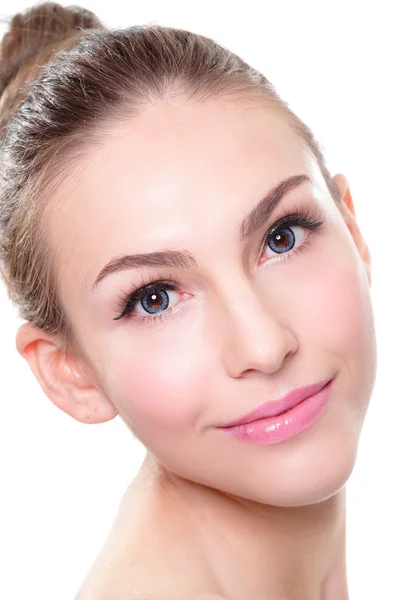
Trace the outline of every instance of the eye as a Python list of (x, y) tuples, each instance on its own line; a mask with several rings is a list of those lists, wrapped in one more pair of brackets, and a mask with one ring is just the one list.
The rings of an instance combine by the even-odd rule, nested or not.
[[(124, 295), (118, 299), (117, 304), (122, 313), (113, 320), (118, 320), (124, 317), (128, 317), (135, 313), (134, 319), (138, 322), (153, 321), (156, 319), (164, 318), (164, 313), (169, 313), (173, 311), (179, 295), (179, 283), (175, 278), (171, 277), (170, 279), (164, 280), (155, 280), (134, 290), (127, 296)], [(136, 316), (136, 314), (145, 316)]]
[[(321, 219), (319, 212), (315, 207), (308, 207), (300, 206), (296, 212), (285, 216), (278, 220), (268, 231), (264, 238), (264, 243), (263, 248), (268, 247), (273, 253), (273, 255), (283, 255), (278, 261), (290, 259), (305, 250), (312, 242), (310, 234), (320, 229), (324, 222), (324, 218)], [(302, 242), (304, 236), (307, 238)]]
[(157, 313), (161, 311), (165, 311), (170, 305), (174, 303), (174, 296), (177, 297), (178, 295), (176, 291), (170, 290), (168, 292), (160, 287), (161, 288), (156, 289), (150, 293), (143, 295), (141, 299), (137, 304), (138, 309), (137, 312), (139, 314), (153, 314)]
[(299, 226), (293, 226), (291, 227), (287, 226), (281, 226), (275, 229), (273, 233), (268, 235), (265, 244), (275, 254), (282, 254), (291, 251), (295, 245), (302, 241), (305, 236), (304, 228)]

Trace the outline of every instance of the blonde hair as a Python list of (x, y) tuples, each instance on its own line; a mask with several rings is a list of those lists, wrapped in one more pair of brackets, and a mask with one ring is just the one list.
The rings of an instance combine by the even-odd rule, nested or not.
[(172, 91), (202, 100), (220, 96), (263, 96), (287, 117), (300, 142), (306, 145), (315, 156), (333, 199), (340, 203), (339, 192), (326, 166), (322, 151), (308, 126), (295, 115), (266, 78), (236, 55), (209, 38), (188, 31), (156, 25), (146, 25), (114, 30), (107, 29), (92, 12), (76, 6), (66, 8), (54, 3), (43, 3), (13, 17), (0, 46), (0, 269), (9, 297), (18, 307), (20, 317), (33, 323), (44, 331), (59, 335), (65, 348), (74, 345), (73, 330), (58, 296), (54, 259), (50, 252), (46, 235), (45, 209), (51, 197), (51, 189), (68, 170), (68, 165), (86, 148), (101, 136), (110, 122), (119, 120)]

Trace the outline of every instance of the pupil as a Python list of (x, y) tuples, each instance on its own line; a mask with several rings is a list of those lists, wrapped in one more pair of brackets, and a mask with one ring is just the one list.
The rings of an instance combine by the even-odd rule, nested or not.
[[(149, 304), (151, 304), (153, 306), (157, 304), (157, 297), (161, 296), (160, 295), (160, 294), (153, 293), (150, 298), (150, 300)], [(159, 302), (158, 302), (159, 305), (161, 303)], [(161, 302), (162, 304), (162, 299)]]
[[(280, 242), (282, 246), (282, 241), (284, 240), (285, 236), (286, 235), (278, 234), (276, 235), (276, 239), (278, 243), (278, 246)], [(287, 242), (283, 244), (283, 246), (287, 245), (288, 242)], [(287, 239), (287, 234), (286, 237)]]

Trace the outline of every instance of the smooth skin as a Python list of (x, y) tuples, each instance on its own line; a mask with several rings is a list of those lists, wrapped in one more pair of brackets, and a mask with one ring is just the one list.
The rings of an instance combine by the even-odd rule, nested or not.
[[(216, 99), (201, 103), (175, 96), (153, 105), (124, 123), (110, 124), (103, 143), (87, 148), (86, 156), (68, 172), (51, 199), (45, 215), (49, 240), (56, 263), (60, 297), (79, 343), (72, 353), (61, 352), (61, 340), (26, 322), (18, 329), (16, 345), (52, 402), (75, 419), (87, 423), (100, 423), (120, 415), (148, 451), (143, 465), (124, 496), (109, 536), (78, 595), (79, 600), (153, 598), (169, 600), (216, 597), (243, 600), (346, 600), (345, 517), (345, 485), (354, 467), (360, 435), (376, 377), (376, 339), (370, 294), (371, 256), (358, 226), (348, 182), (342, 174), (334, 177), (342, 198), (340, 206), (334, 202), (313, 156), (296, 138), (285, 117), (261, 100)], [(322, 418), (309, 429), (284, 442), (267, 446), (254, 445), (223, 434), (216, 428), (293, 389), (335, 377), (331, 397)], [(141, 323), (136, 319), (153, 316), (138, 302), (129, 318), (114, 320), (121, 312), (117, 302), (152, 279), (168, 279), (172, 276), (180, 281), (180, 290), (167, 292), (170, 304), (162, 321)], [(297, 213), (300, 206), (312, 208), (324, 222), (317, 230), (292, 225), (296, 241), (289, 254), (308, 240), (308, 246), (288, 261), (265, 242), (265, 234), (284, 215)], [(108, 261), (125, 254), (169, 250), (190, 251), (198, 266), (129, 268), (106, 275), (93, 290), (94, 281)], [(268, 192), (286, 178), (303, 174), (310, 178), (285, 194), (269, 219), (248, 240), (240, 241), (240, 222)]]

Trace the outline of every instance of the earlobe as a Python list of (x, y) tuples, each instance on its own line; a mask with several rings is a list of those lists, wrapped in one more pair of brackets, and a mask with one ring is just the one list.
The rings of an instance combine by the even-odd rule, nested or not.
[(90, 377), (90, 369), (86, 369), (72, 356), (68, 355), (62, 350), (57, 336), (45, 333), (32, 323), (26, 322), (17, 330), (16, 339), (16, 347), (21, 356), (27, 361), (38, 382), (49, 399), (59, 408), (77, 420), (84, 423), (98, 423), (107, 421), (117, 416), (117, 411), (113, 405), (103, 393), (95, 381), (94, 377)]
[(355, 209), (347, 178), (343, 174), (338, 174), (333, 177), (333, 179), (336, 184), (340, 194), (342, 203), (339, 207), (339, 209), (348, 228), (364, 264), (366, 271), (370, 287), (371, 285), (371, 258), (368, 246), (362, 235), (355, 217)]

